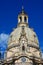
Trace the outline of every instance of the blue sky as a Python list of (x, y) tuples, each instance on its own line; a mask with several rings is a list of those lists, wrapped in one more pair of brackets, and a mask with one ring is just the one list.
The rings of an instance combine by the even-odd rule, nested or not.
[[(40, 47), (43, 53), (43, 0), (0, 0), (0, 49), (3, 51), (3, 48), (4, 48), (4, 51), (6, 47), (7, 42), (5, 40), (7, 40), (8, 41), (9, 35), (12, 32), (13, 28), (16, 28), (18, 21), (17, 21), (17, 17), (19, 13), (22, 10), (22, 6), (24, 6), (24, 9), (26, 13), (28, 14), (29, 17), (29, 25), (30, 27), (33, 28), (37, 35), (39, 40)], [(5, 39), (4, 38), (5, 38)], [(4, 40), (3, 40), (4, 39)]]

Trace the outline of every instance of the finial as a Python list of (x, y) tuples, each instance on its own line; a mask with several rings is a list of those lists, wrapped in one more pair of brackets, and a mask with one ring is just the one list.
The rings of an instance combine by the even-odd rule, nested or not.
[(24, 13), (24, 7), (22, 5), (22, 13)]
[(22, 10), (24, 10), (24, 7), (22, 5)]

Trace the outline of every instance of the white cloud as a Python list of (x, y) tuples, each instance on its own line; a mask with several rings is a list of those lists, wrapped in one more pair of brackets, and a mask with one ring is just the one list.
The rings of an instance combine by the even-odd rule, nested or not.
[(6, 48), (8, 42), (9, 36), (8, 34), (2, 33), (0, 35), (0, 45), (1, 49)]
[(0, 36), (0, 42), (7, 40), (9, 36), (8, 34), (1, 33)]

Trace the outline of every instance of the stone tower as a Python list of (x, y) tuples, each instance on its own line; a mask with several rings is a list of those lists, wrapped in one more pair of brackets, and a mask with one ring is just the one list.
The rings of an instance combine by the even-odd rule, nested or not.
[[(10, 64), (11, 63), (12, 64), (13, 63), (15, 65), (36, 65), (38, 61), (39, 63), (41, 60), (41, 56), (39, 44), (37, 36), (33, 29), (29, 27), (28, 22), (28, 16), (25, 12), (23, 8), (22, 7), (22, 11), (19, 13), (18, 18), (18, 24), (16, 29), (15, 29), (11, 32), (10, 37), (8, 43), (8, 47), (7, 51), (6, 62)], [(7, 65), (8, 65), (8, 64), (7, 63)]]

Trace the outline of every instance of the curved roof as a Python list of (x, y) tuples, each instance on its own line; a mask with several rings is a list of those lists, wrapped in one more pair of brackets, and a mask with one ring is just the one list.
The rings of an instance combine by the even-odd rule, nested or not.
[[(22, 29), (22, 27), (19, 27), (15, 29), (10, 35), (9, 42), (8, 40), (8, 45), (14, 44), (18, 44), (19, 43), (19, 39), (21, 35)], [(27, 40), (28, 38), (28, 43), (33, 43), (34, 42), (36, 44), (40, 43), (38, 41), (38, 39), (36, 34), (31, 28), (25, 27), (24, 28), (26, 34)], [(15, 43), (12, 43), (13, 42)]]

